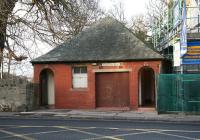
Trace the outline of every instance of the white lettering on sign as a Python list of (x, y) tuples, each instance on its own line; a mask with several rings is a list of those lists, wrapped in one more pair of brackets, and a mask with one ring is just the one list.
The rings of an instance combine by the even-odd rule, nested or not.
[(100, 65), (105, 66), (120, 66), (122, 64), (118, 63), (103, 63)]

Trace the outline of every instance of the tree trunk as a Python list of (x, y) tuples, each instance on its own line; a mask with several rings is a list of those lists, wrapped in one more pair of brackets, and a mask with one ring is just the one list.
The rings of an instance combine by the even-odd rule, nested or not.
[(9, 14), (11, 14), (14, 8), (17, 1), (18, 0), (1, 0), (0, 3), (0, 68), (2, 68), (1, 63), (2, 65), (3, 56), (3, 52), (5, 47), (6, 35), (7, 22), (8, 20)]

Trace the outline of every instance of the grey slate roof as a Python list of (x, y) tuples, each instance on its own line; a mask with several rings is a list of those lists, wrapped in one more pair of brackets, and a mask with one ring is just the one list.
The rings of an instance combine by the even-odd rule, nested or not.
[(112, 61), (120, 61), (143, 60), (155, 60), (155, 59), (159, 60), (164, 58), (159, 54), (145, 45), (145, 44), (135, 37), (131, 31), (126, 28), (126, 27), (116, 20), (110, 17), (105, 18), (101, 19), (96, 23), (92, 26), (70, 40), (62, 44), (46, 54), (35, 59), (30, 62), (34, 63), (46, 63), (81, 62), (96, 62), (103, 61), (101, 62)]

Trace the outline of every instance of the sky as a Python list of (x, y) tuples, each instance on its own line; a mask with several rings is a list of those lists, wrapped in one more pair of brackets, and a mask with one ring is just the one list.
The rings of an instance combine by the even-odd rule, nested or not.
[(147, 5), (149, 0), (99, 0), (101, 1), (100, 3), (101, 7), (107, 11), (109, 11), (109, 9), (111, 9), (113, 4), (119, 3), (120, 1), (124, 4), (125, 14), (126, 19), (129, 20), (135, 15), (140, 15), (145, 13), (146, 11), (146, 5)]

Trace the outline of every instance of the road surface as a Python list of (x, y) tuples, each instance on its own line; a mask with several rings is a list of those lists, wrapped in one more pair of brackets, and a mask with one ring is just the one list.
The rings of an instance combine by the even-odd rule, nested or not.
[(0, 117), (0, 140), (32, 140), (36, 139), (43, 140), (141, 140), (145, 139), (150, 140), (195, 140), (200, 139), (200, 123), (184, 122), (169, 122), (147, 121), (136, 121), (138, 120), (133, 121), (101, 120), (80, 120), (52, 118), (51, 119), (39, 118), (6, 118)]

